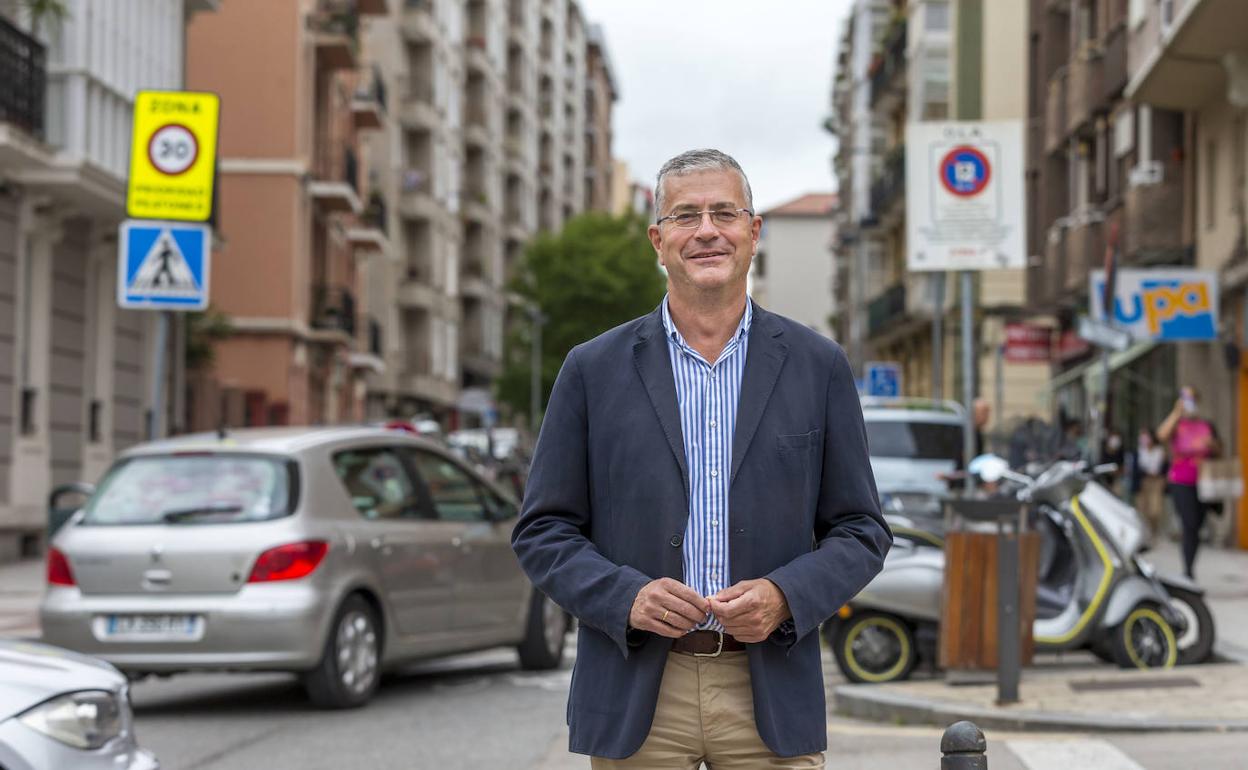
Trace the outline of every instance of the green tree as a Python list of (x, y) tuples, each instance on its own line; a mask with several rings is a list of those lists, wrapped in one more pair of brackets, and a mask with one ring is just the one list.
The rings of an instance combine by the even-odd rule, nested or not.
[[(511, 289), (530, 305), (537, 304), (546, 320), (542, 328), (542, 404), (546, 402), (562, 362), (572, 347), (622, 323), (654, 310), (665, 292), (666, 280), (647, 236), (645, 220), (636, 216), (613, 217), (604, 213), (592, 212), (572, 218), (558, 234), (542, 234), (529, 244), (513, 278)], [(524, 312), (510, 327), (507, 339), (505, 368), (498, 382), (498, 399), (520, 414), (528, 414), (530, 401), (532, 324)]]

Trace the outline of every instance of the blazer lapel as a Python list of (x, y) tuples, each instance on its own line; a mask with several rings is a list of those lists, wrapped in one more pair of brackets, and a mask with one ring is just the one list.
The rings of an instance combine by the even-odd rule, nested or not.
[(642, 320), (637, 329), (639, 339), (634, 346), (634, 361), (666, 438), (680, 469), (687, 500), (689, 495), (689, 481), (680, 422), (674, 378), (668, 346), (663, 329), (661, 307)]
[(787, 354), (788, 346), (778, 338), (783, 334), (783, 328), (773, 321), (771, 314), (754, 304), (754, 314), (750, 331), (746, 362), (742, 377), (732, 449), (732, 462), (730, 485), (735, 478), (758, 427)]

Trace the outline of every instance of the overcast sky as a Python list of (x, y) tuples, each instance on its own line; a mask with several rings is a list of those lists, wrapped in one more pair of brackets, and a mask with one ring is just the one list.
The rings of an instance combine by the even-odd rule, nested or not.
[(829, 96), (839, 30), (852, 0), (773, 0), (763, 3), (740, 0), (580, 0), (590, 22), (602, 23), (620, 95), (614, 111), (614, 155), (630, 164), (630, 175), (651, 187), (659, 166), (674, 154), (696, 147), (714, 147), (735, 156), (747, 173), (760, 211), (808, 192), (833, 190), (830, 162), (833, 140), (820, 126), (829, 110)]

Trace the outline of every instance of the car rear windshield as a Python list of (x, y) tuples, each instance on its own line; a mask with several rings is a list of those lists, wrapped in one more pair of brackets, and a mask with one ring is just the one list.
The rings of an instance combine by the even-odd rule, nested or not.
[(870, 456), (930, 460), (941, 459), (957, 462), (962, 454), (962, 430), (960, 426), (947, 424), (899, 421), (867, 421), (866, 426)]
[(254, 455), (215, 454), (140, 456), (124, 460), (110, 470), (87, 505), (83, 523), (92, 525), (173, 524), (229, 523), (270, 520), (290, 514), (295, 504), (295, 464), (287, 459)]

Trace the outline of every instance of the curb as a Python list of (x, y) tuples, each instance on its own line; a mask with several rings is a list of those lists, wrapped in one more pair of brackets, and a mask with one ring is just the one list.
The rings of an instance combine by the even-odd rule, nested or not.
[(921, 699), (882, 691), (873, 685), (841, 685), (834, 689), (835, 707), (839, 715), (887, 723), (946, 725), (962, 720), (974, 721), (979, 727), (1015, 731), (1143, 732), (1248, 732), (1248, 720), (1203, 720), (1151, 719), (1136, 717), (1019, 711)]

